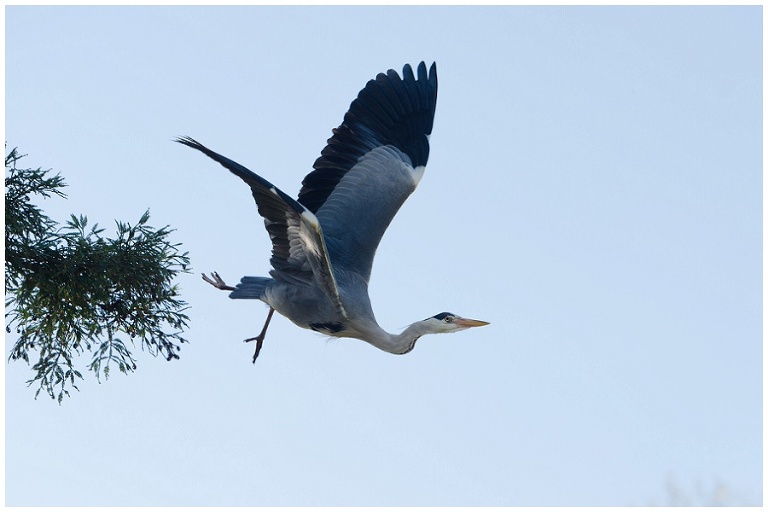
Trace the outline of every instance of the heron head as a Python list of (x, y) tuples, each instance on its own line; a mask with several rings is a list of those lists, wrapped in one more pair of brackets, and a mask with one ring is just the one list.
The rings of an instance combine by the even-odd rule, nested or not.
[(447, 333), (460, 331), (472, 327), (477, 327), (487, 325), (490, 323), (488, 322), (464, 318), (458, 315), (448, 312), (443, 312), (424, 320), (430, 324), (430, 326), (435, 333)]

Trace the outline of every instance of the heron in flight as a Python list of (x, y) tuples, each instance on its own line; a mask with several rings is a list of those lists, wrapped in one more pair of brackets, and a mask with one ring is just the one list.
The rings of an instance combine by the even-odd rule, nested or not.
[(271, 307), (260, 335), (245, 341), (257, 341), (253, 363), (259, 355), (272, 314), (277, 311), (300, 327), (335, 337), (358, 338), (388, 353), (403, 354), (410, 352), (419, 338), (425, 334), (454, 332), (488, 323), (444, 312), (411, 324), (401, 334), (390, 334), (378, 325), (370, 303), (368, 288), (375, 251), (386, 229), (398, 210), (420, 181), (427, 162), (437, 94), (436, 64), (429, 69), (421, 61), (415, 75), (410, 65), (404, 65), (402, 79), (395, 70), (379, 74), (361, 90), (309, 173), (304, 179), (296, 201), (264, 179), (241, 165), (211, 150), (189, 137), (177, 138), (177, 142), (198, 150), (219, 163), (248, 184), (272, 242), (270, 277), (243, 277), (236, 287), (228, 286), (216, 271), (202, 279), (219, 289), (230, 291), (229, 297), (235, 299), (259, 299)]

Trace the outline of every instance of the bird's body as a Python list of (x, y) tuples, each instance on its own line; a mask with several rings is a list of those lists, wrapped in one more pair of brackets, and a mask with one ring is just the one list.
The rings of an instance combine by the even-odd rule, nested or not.
[[(314, 165), (314, 170), (304, 179), (298, 200), (294, 200), (267, 181), (235, 162), (212, 151), (190, 138), (180, 138), (179, 142), (205, 153), (245, 181), (250, 187), (273, 243), (270, 277), (243, 277), (236, 288), (228, 287), (218, 275), (203, 278), (220, 289), (231, 290), (230, 298), (259, 299), (300, 327), (336, 337), (358, 338), (390, 353), (401, 354), (409, 352), (419, 337), (428, 333), (447, 332), (487, 324), (445, 313), (411, 324), (401, 335), (388, 334), (376, 321), (367, 292), (374, 255), (380, 240), (395, 214), (420, 181), (427, 161), (437, 94), (436, 68), (433, 64), (428, 74), (423, 62), (418, 66), (418, 80), (409, 65), (404, 66), (402, 80), (393, 69), (372, 79), (359, 94)], [(262, 333), (258, 336), (257, 355), (272, 313), (272, 309)]]

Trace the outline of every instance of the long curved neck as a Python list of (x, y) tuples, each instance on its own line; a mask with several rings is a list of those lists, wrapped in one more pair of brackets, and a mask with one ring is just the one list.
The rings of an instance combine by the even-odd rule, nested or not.
[(404, 354), (410, 352), (414, 347), (417, 340), (423, 335), (432, 333), (428, 325), (423, 320), (409, 325), (401, 334), (392, 334), (385, 331), (377, 326), (366, 333), (362, 339), (382, 350), (394, 354)]

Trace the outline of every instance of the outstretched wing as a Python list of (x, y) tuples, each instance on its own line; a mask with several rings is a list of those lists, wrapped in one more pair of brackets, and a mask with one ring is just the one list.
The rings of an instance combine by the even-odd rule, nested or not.
[(337, 270), (342, 267), (358, 274), (369, 281), (374, 255), (383, 234), (402, 204), (415, 189), (422, 175), (429, 156), (429, 141), (436, 107), (437, 85), (436, 66), (433, 62), (428, 74), (425, 62), (420, 62), (415, 76), (410, 65), (404, 66), (402, 79), (393, 69), (378, 75), (375, 80), (370, 80), (352, 103), (341, 125), (336, 129), (314, 165), (314, 170), (305, 177), (298, 199), (300, 203), (316, 214), (322, 226), (331, 260)]
[(317, 282), (343, 315), (346, 316), (328, 255), (321, 226), (316, 216), (306, 208), (288, 196), (272, 184), (241, 165), (211, 150), (189, 137), (181, 137), (175, 141), (204, 153), (222, 165), (249, 185), (257, 205), (259, 214), (263, 217), (273, 245), (271, 264), (274, 270), (270, 272), (275, 278), (290, 282), (309, 284)]
[(437, 89), (436, 63), (432, 64), (428, 75), (425, 63), (421, 62), (417, 67), (418, 80), (409, 64), (404, 65), (402, 80), (395, 70), (378, 74), (374, 80), (370, 80), (352, 103), (341, 125), (333, 130), (333, 134), (313, 166), (314, 170), (305, 177), (297, 200), (315, 214), (323, 205), (343, 176), (357, 164), (359, 159), (372, 150), (383, 145), (392, 145), (407, 155), (413, 167), (426, 166), (429, 154), (428, 136), (431, 134), (436, 105)]

